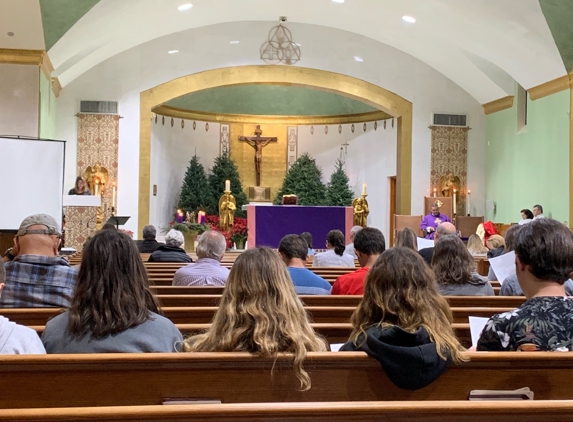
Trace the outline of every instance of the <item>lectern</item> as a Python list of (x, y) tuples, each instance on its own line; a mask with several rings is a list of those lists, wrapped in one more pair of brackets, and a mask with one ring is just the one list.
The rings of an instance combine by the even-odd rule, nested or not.
[(101, 196), (79, 195), (64, 195), (63, 202), (65, 217), (65, 233), (66, 247), (72, 247), (79, 251), (83, 250), (83, 243), (97, 230), (97, 211), (101, 204)]

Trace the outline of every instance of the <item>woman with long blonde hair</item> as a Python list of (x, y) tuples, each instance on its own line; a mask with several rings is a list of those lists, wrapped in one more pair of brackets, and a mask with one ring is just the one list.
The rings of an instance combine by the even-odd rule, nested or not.
[(353, 329), (349, 341), (340, 350), (346, 351), (363, 350), (380, 362), (388, 376), (398, 387), (413, 390), (421, 388), (431, 383), (445, 371), (451, 362), (459, 363), (465, 360), (459, 352), (463, 350), (451, 327), (452, 315), (446, 300), (438, 293), (433, 273), (419, 254), (411, 249), (396, 247), (386, 251), (380, 256), (367, 275), (363, 298), (351, 318)]
[(484, 244), (480, 237), (476, 234), (472, 234), (468, 239), (467, 248), (471, 255), (481, 255), (485, 256), (489, 250)]
[(309, 375), (303, 368), (303, 361), (309, 351), (327, 351), (326, 342), (311, 328), (306, 312), (296, 294), (291, 280), (284, 264), (277, 253), (268, 248), (253, 248), (242, 253), (236, 260), (229, 274), (218, 309), (214, 316), (211, 326), (205, 333), (193, 336), (184, 341), (182, 350), (188, 352), (249, 352), (265, 357), (272, 357), (282, 352), (294, 354), (294, 371), (303, 391), (310, 389), (311, 384)]

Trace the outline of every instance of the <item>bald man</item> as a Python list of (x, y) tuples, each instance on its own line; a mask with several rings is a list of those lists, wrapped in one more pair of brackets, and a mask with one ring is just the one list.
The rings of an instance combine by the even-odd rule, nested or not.
[[(448, 222), (444, 222), (437, 226), (434, 238), (434, 245), (440, 237), (446, 235), (452, 234), (456, 234), (456, 228), (452, 223)], [(430, 266), (433, 257), (434, 247), (430, 247), (419, 250), (419, 253)]]
[(58, 250), (61, 240), (61, 233), (59, 225), (53, 217), (45, 214), (35, 214), (23, 220), (14, 239), (14, 246), (6, 251), (2, 260), (6, 271), (6, 278), (5, 285), (0, 298), (0, 307), (69, 307), (75, 284), (77, 272), (66, 260), (58, 256)]

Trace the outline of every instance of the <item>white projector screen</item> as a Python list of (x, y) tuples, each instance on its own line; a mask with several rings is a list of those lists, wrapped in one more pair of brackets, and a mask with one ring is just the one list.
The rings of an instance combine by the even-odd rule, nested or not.
[(50, 214), (61, 225), (63, 209), (62, 210), (64, 174), (65, 141), (39, 140), (35, 139), (4, 137), (0, 136), (0, 179), (2, 188), (0, 190), (0, 230), (16, 230), (26, 216), (39, 213)]

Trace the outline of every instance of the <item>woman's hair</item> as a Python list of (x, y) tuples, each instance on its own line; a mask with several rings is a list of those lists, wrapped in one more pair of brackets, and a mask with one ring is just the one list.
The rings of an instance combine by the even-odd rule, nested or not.
[[(74, 187), (74, 191), (77, 192), (84, 192), (88, 189), (87, 184), (84, 179), (80, 176), (79, 175), (76, 179)], [(83, 183), (83, 189), (81, 190), (78, 189), (78, 184), (81, 180)]]
[(272, 357), (282, 352), (294, 354), (294, 371), (304, 391), (310, 389), (311, 384), (309, 375), (303, 368), (303, 362), (308, 351), (327, 351), (326, 342), (312, 330), (301, 302), (297, 296), (285, 265), (276, 252), (268, 248), (254, 248), (246, 251), (238, 256), (229, 274), (217, 311), (214, 316), (210, 327), (205, 333), (193, 336), (184, 341), (182, 349), (188, 352), (223, 352), (244, 351), (258, 354), (265, 357)]
[(509, 252), (515, 250), (517, 242), (519, 231), (522, 226), (516, 224), (514, 225), (513, 225), (506, 231), (505, 236), (505, 247), (504, 252)]
[(489, 237), (486, 242), (486, 246), (491, 250), (492, 249), (496, 249), (501, 247), (505, 247), (505, 242), (504, 238), (500, 235), (495, 234)]
[(473, 234), (468, 238), (467, 248), (471, 255), (472, 254), (485, 254), (489, 251), (488, 250), (484, 245), (482, 240), (477, 234)]
[(165, 243), (169, 246), (176, 247), (180, 247), (184, 242), (184, 238), (183, 234), (179, 231), (174, 229), (172, 229), (166, 234), (165, 239)]
[(397, 326), (408, 332), (414, 332), (421, 327), (425, 328), (436, 347), (438, 354), (444, 359), (451, 358), (453, 362), (459, 363), (464, 360), (460, 353), (463, 349), (451, 328), (452, 314), (446, 300), (438, 293), (433, 273), (419, 254), (409, 248), (395, 247), (386, 251), (379, 257), (366, 276), (363, 298), (351, 318), (353, 329), (350, 339), (357, 347), (361, 333), (366, 340), (366, 330), (373, 325), (384, 327)]
[(150, 312), (159, 313), (159, 308), (150, 290), (146, 271), (135, 243), (129, 236), (116, 230), (103, 230), (97, 232), (84, 247), (81, 263), (69, 312), (69, 333), (80, 338), (87, 334), (99, 339), (121, 332), (138, 325), (150, 318)]
[(475, 261), (459, 237), (455, 235), (446, 235), (439, 238), (435, 245), (431, 265), (434, 271), (439, 284), (463, 284), (468, 282), (472, 278), (472, 273), (476, 267)]
[(525, 214), (527, 218), (528, 219), (532, 220), (534, 217), (532, 211), (528, 209), (522, 209), (521, 212)]
[(327, 235), (326, 241), (332, 245), (336, 254), (340, 256), (343, 256), (346, 247), (343, 233), (339, 230), (331, 230)]
[(409, 248), (416, 251), (418, 250), (417, 243), (417, 237), (415, 232), (410, 228), (406, 227), (398, 231), (396, 235), (396, 240), (395, 247), (402, 247)]
[(313, 247), (313, 241), (312, 234), (308, 232), (303, 232), (300, 236), (306, 241), (309, 249), (312, 249)]

